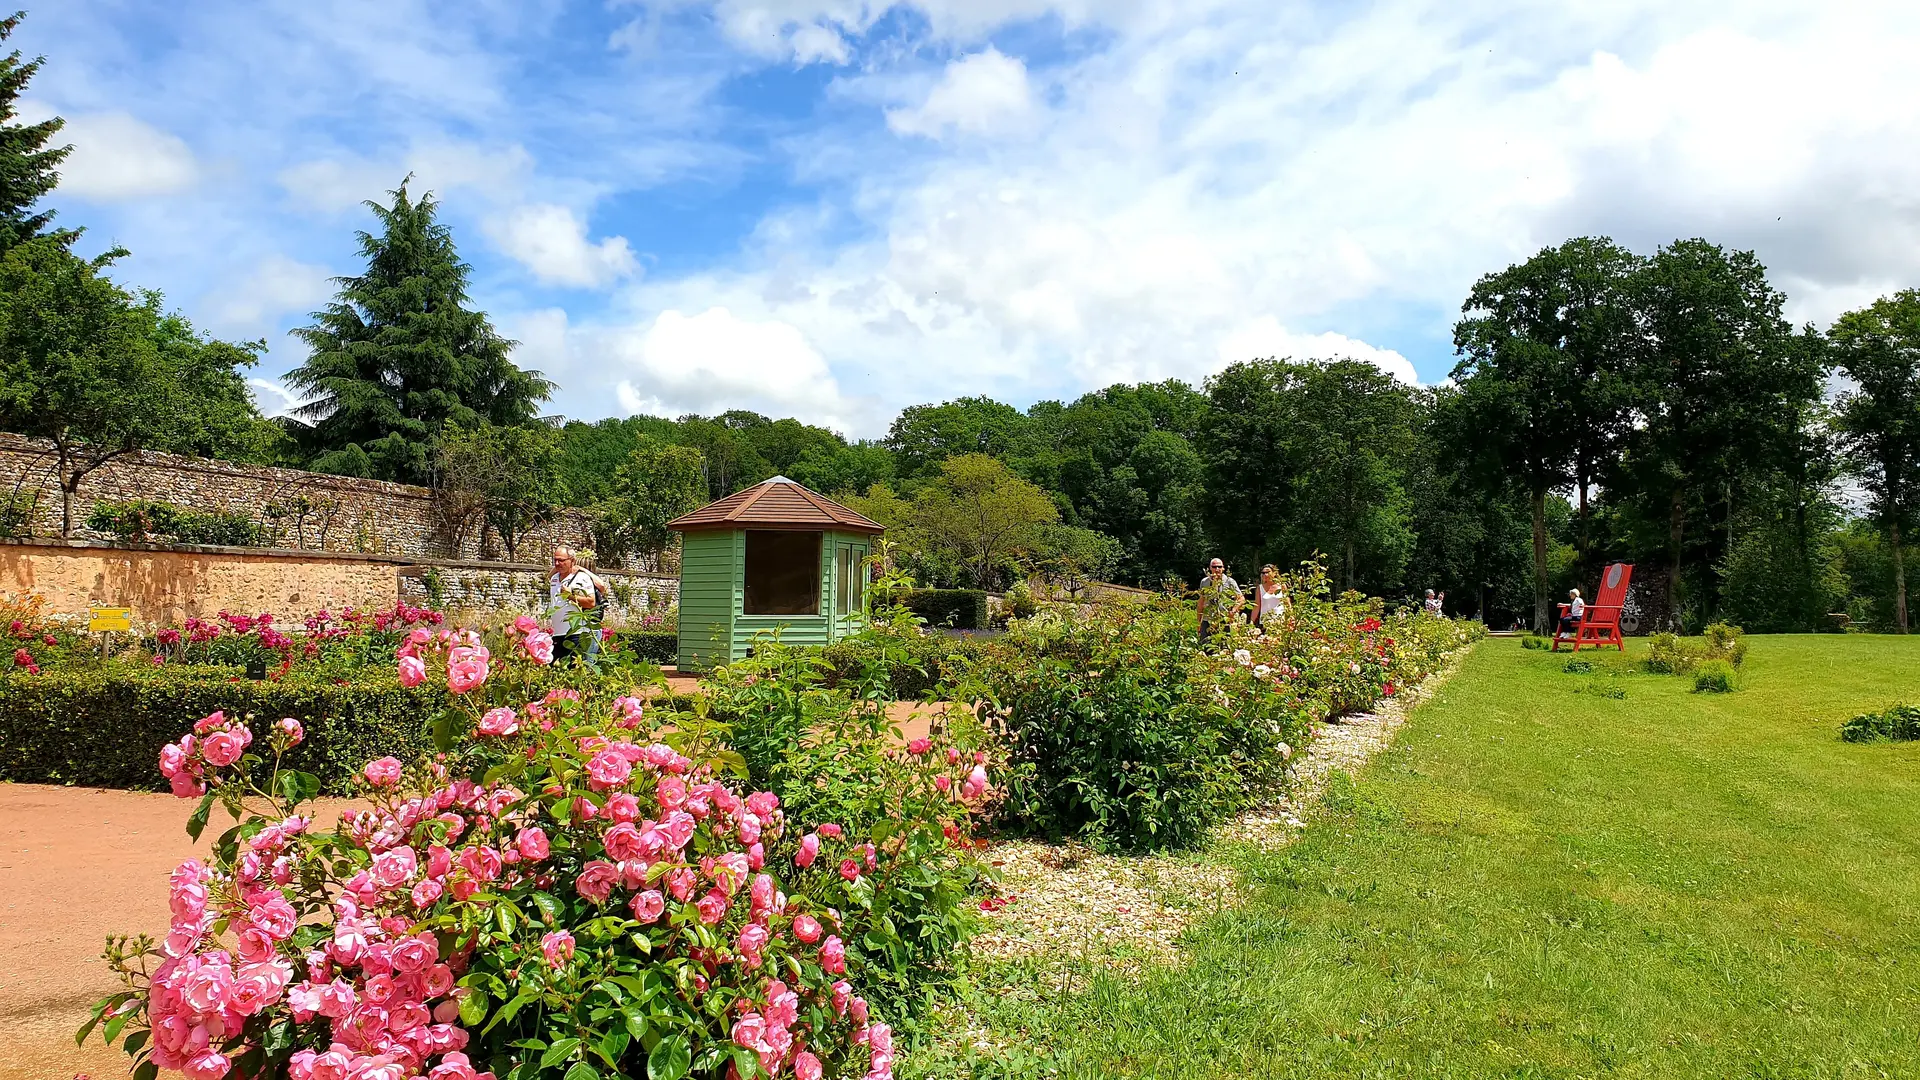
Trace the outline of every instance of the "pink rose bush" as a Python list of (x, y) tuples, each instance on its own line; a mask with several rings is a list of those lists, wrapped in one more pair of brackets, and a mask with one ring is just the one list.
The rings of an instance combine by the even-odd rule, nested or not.
[(969, 758), (891, 751), (884, 762), (920, 780), (896, 791), (890, 811), (853, 833), (839, 821), (797, 825), (779, 793), (738, 789), (724, 771), (740, 765), (685, 713), (664, 741), (639, 736), (643, 703), (562, 689), (528, 701), (526, 671), (543, 666), (535, 628), (494, 651), (460, 632), (417, 626), (402, 644), (396, 662), (417, 661), (421, 680), (446, 678), (453, 704), (437, 726), (443, 751), (419, 760), (373, 759), (358, 774), (360, 804), (323, 829), (305, 807), (320, 782), (283, 765), (283, 755), (305, 736), (297, 721), (268, 724), (258, 746), (244, 723), (215, 712), (161, 752), (159, 766), (178, 796), (200, 799), (188, 829), (198, 839), (216, 805), (235, 820), (206, 855), (180, 864), (169, 886), (170, 931), (161, 941), (119, 939), (109, 953), (127, 988), (100, 1003), (95, 1019), (141, 1063), (200, 1080), (270, 1077), (298, 1080), (491, 1080), (496, 1076), (892, 1077), (894, 1035), (856, 983), (888, 979), (888, 944), (879, 945), (889, 913), (907, 914), (892, 893), (927, 886), (924, 867), (963, 856), (968, 817), (979, 805), (937, 795), (924, 767), (984, 792), (990, 772)]

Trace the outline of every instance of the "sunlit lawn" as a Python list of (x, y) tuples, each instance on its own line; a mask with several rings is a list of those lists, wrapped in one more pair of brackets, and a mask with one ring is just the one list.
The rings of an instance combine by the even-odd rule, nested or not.
[[(1690, 679), (1633, 673), (1622, 660), (1601, 660), (1620, 674), (1565, 674), (1565, 656), (1522, 650), (1515, 640), (1488, 640), (1355, 784), (1338, 785), (1304, 840), (1281, 851), (1227, 850), (1253, 885), (1251, 902), (1190, 930), (1190, 962), (1131, 983), (1099, 979), (1089, 992), (1030, 1000), (986, 996), (975, 1005), (984, 1027), (1072, 1075), (1293, 1077), (1920, 1077), (1920, 744), (1858, 746), (1837, 741), (1839, 721), (1856, 712), (1920, 698), (1920, 640), (1870, 636), (1756, 637), (1734, 695), (1692, 694)], [(939, 1071), (1026, 1072), (1041, 1068), (1031, 1059), (1014, 1067), (938, 1062)], [(1626, 690), (1622, 700), (1590, 692), (1608, 684)]]

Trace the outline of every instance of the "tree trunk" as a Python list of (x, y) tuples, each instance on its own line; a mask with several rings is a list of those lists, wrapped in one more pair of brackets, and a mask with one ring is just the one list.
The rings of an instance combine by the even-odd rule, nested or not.
[(1683, 559), (1683, 541), (1686, 510), (1684, 487), (1675, 486), (1671, 499), (1670, 522), (1670, 541), (1672, 549), (1672, 559), (1669, 572), (1668, 591), (1668, 614), (1671, 628), (1678, 632), (1680, 624), (1680, 605), (1679, 601)]
[(1351, 591), (1354, 587), (1354, 565), (1355, 561), (1354, 544), (1351, 531), (1345, 538), (1344, 549), (1344, 574), (1345, 578), (1344, 588)]
[(1588, 494), (1588, 470), (1583, 463), (1576, 469), (1576, 479), (1578, 510), (1580, 526), (1578, 562), (1583, 571), (1588, 567), (1589, 554), (1591, 546), (1589, 517), (1590, 513)]
[(1549, 599), (1547, 569), (1547, 544), (1544, 508), (1546, 488), (1539, 485), (1532, 493), (1532, 532), (1534, 563), (1535, 595), (1534, 630), (1540, 633), (1548, 632)]
[(1893, 522), (1891, 528), (1891, 543), (1895, 572), (1896, 595), (1895, 600), (1895, 619), (1898, 632), (1904, 634), (1909, 631), (1906, 587), (1901, 533), (1898, 522)]

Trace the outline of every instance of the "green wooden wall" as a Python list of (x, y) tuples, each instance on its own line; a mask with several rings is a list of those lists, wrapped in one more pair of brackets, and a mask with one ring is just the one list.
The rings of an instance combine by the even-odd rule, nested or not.
[(683, 536), (678, 657), (678, 668), (688, 671), (704, 670), (745, 657), (760, 635), (776, 633), (782, 643), (794, 645), (824, 645), (858, 629), (859, 616), (838, 617), (833, 613), (837, 591), (837, 551), (850, 546), (862, 560), (871, 552), (871, 538), (865, 534), (825, 532), (821, 546), (821, 614), (814, 616), (751, 616), (743, 614), (745, 531), (691, 531)]

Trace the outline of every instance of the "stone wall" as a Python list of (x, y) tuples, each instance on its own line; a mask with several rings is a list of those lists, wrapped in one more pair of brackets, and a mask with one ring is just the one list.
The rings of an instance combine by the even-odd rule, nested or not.
[[(141, 452), (120, 457), (84, 477), (75, 497), (73, 539), (110, 540), (111, 536), (85, 529), (84, 522), (95, 501), (162, 500), (203, 512), (239, 513), (270, 528), (275, 548), (412, 557), (471, 559), (498, 554), (481, 552), (474, 529), (454, 539), (429, 488), (264, 466), (245, 465), (155, 452)], [(13, 499), (34, 501), (27, 528), (14, 530), (14, 536), (57, 537), (60, 533), (61, 504), (56, 457), (50, 443), (0, 432), (0, 508)], [(558, 542), (583, 547), (590, 543), (585, 513), (569, 509), (555, 523), (535, 530), (519, 549), (523, 558)]]
[[(130, 607), (140, 627), (176, 625), (188, 616), (208, 618), (222, 610), (251, 614), (269, 612), (282, 619), (297, 619), (323, 610), (391, 608), (398, 600), (425, 605), (438, 590), (444, 609), (536, 610), (536, 594), (544, 602), (546, 567), (293, 550), (138, 545), (49, 540), (0, 540), (0, 593), (34, 593), (46, 597), (53, 612), (77, 616), (91, 607)], [(614, 621), (638, 619), (650, 603), (671, 603), (677, 596), (677, 578), (603, 569), (602, 576), (615, 583), (615, 597), (608, 610)]]

